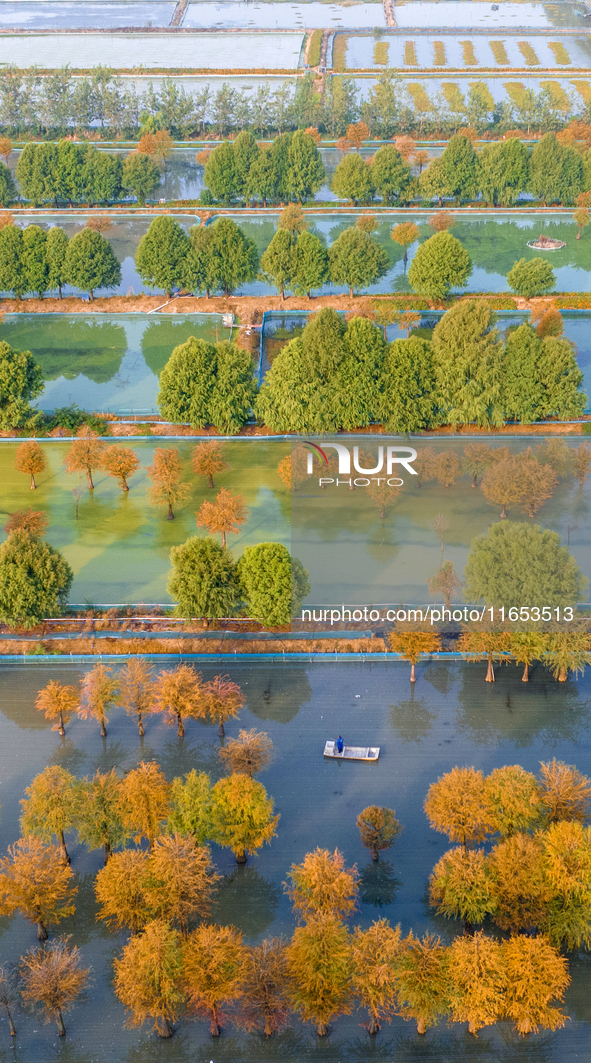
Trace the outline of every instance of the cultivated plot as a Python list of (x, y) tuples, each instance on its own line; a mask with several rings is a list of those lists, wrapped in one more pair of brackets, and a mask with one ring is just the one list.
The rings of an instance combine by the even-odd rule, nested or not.
[(528, 67), (552, 68), (561, 66), (583, 68), (591, 66), (591, 45), (587, 36), (555, 37), (536, 36), (531, 38), (515, 36), (490, 38), (484, 35), (438, 36), (417, 36), (385, 33), (378, 36), (361, 35), (347, 36), (345, 62), (347, 69), (366, 69), (383, 66), (407, 70), (445, 66), (461, 69), (506, 67), (522, 69)]
[(269, 2), (262, 0), (235, 2), (217, 2), (207, 1), (190, 3), (182, 23), (184, 28), (207, 28), (211, 27), (228, 28), (288, 29), (343, 28), (362, 29), (387, 26), (382, 4), (377, 1), (365, 3), (356, 2), (346, 3), (305, 2), (301, 3)]
[(124, 2), (73, 3), (66, 0), (55, 2), (40, 0), (19, 0), (19, 2), (0, 2), (0, 28), (30, 29), (35, 31), (53, 29), (138, 27), (164, 27), (169, 25), (176, 6), (174, 0), (144, 0), (140, 2)]

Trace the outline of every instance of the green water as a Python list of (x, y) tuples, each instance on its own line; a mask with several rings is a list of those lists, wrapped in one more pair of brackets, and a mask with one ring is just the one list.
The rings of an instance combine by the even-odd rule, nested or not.
[[(498, 670), (496, 685), (484, 683), (484, 664), (434, 663), (419, 666), (415, 692), (410, 689), (408, 665), (382, 662), (278, 665), (258, 662), (222, 666), (242, 687), (247, 705), (227, 732), (236, 734), (239, 726), (266, 730), (274, 742), (275, 761), (260, 777), (281, 815), (276, 839), (240, 870), (228, 852), (213, 846), (214, 863), (224, 877), (211, 918), (238, 926), (250, 943), (269, 935), (291, 935), (295, 924), (282, 884), (291, 865), (317, 846), (342, 850), (348, 866), (359, 864), (362, 900), (351, 924), (365, 927), (381, 916), (421, 934), (429, 930), (450, 941), (460, 927), (432, 914), (425, 897), (430, 870), (448, 847), (446, 839), (429, 828), (421, 806), (429, 783), (456, 764), (469, 764), (488, 772), (498, 765), (518, 763), (532, 771), (554, 756), (591, 774), (591, 679), (556, 684), (540, 666), (534, 667), (530, 686), (523, 685), (515, 665)], [(211, 1040), (206, 1022), (182, 1022), (170, 1043), (159, 1041), (148, 1030), (124, 1030), (125, 1012), (111, 989), (112, 961), (126, 940), (96, 924), (92, 885), (103, 855), (89, 852), (68, 838), (79, 889), (76, 914), (62, 925), (94, 974), (88, 998), (67, 1016), (68, 1039), (60, 1045), (54, 1029), (23, 1013), (16, 1014), (17, 1044), (12, 1050), (5, 1020), (0, 1020), (0, 1061), (22, 1063), (243, 1063), (410, 1061), (485, 1063), (559, 1063), (588, 1059), (591, 1047), (590, 961), (587, 952), (568, 956), (572, 978), (565, 1005), (570, 1020), (562, 1031), (519, 1040), (506, 1023), (482, 1030), (476, 1040), (461, 1027), (442, 1024), (420, 1039), (411, 1024), (397, 1018), (371, 1042), (363, 1029), (361, 1012), (337, 1020), (326, 1042), (296, 1020), (291, 1030), (268, 1042), (227, 1027), (219, 1042)], [(74, 684), (84, 668), (38, 661), (0, 665), (0, 768), (2, 783), (1, 852), (18, 837), (19, 801), (34, 775), (53, 762), (81, 776), (98, 768), (126, 771), (143, 758), (156, 758), (170, 778), (194, 768), (219, 776), (216, 728), (189, 722), (184, 741), (157, 718), (148, 718), (141, 746), (133, 720), (114, 712), (104, 741), (92, 724), (72, 719), (62, 740), (34, 708), (35, 693), (51, 679)], [(393, 807), (405, 830), (376, 867), (361, 846), (354, 820), (362, 808), (374, 803)], [(324, 740), (341, 732), (350, 742), (379, 744), (382, 753), (376, 765), (323, 761)], [(11, 963), (36, 943), (34, 929), (19, 917), (0, 920), (1, 962)], [(198, 665), (206, 679), (216, 670)]]
[(222, 327), (222, 317), (218, 314), (167, 315), (159, 317), (143, 314), (6, 314), (0, 322), (0, 339), (16, 348), (31, 350), (41, 366), (46, 383), (38, 402), (41, 409), (48, 410), (74, 403), (82, 409), (118, 413), (157, 413), (158, 376), (175, 347), (193, 336), (212, 342), (230, 337), (230, 330)]
[[(431, 600), (425, 580), (436, 572), (440, 563), (440, 539), (431, 522), (440, 514), (450, 522), (444, 536), (444, 558), (452, 561), (461, 580), (471, 542), (499, 518), (499, 507), (489, 504), (480, 490), (472, 490), (468, 474), (447, 489), (433, 480), (418, 488), (415, 477), (406, 476), (404, 486), (382, 520), (378, 507), (361, 487), (351, 491), (346, 484), (319, 489), (314, 478), (292, 497), (277, 476), (277, 466), (291, 446), (281, 441), (233, 441), (223, 445), (230, 468), (216, 478), (216, 491), (223, 486), (244, 495), (249, 517), (237, 535), (228, 535), (228, 545), (236, 557), (248, 546), (265, 540), (286, 543), (309, 571), (311, 588), (306, 605), (427, 603)], [(130, 481), (131, 492), (125, 496), (113, 479), (100, 472), (95, 475), (95, 491), (91, 494), (77, 475), (69, 476), (63, 468), (68, 442), (43, 443), (49, 467), (38, 479), (39, 487), (32, 495), (27, 477), (13, 470), (15, 442), (0, 444), (0, 525), (9, 513), (30, 506), (45, 511), (49, 524), (47, 539), (63, 553), (75, 573), (71, 597), (73, 603), (168, 602), (167, 587), (170, 548), (205, 530), (196, 528), (195, 514), (203, 499), (215, 496), (192, 472), (190, 458), (195, 443), (179, 442), (184, 478), (192, 487), (190, 499), (171, 523), (165, 519), (165, 511), (149, 502), (146, 471), (156, 447), (178, 445), (156, 440), (126, 442), (140, 457), (141, 469)], [(532, 520), (516, 508), (509, 510), (509, 519), (535, 523), (558, 532), (587, 577), (591, 577), (591, 480), (581, 489), (571, 476), (560, 481), (553, 495)], [(448, 438), (444, 441), (410, 440), (417, 450), (428, 446), (461, 454), (470, 437)], [(509, 445), (515, 450), (544, 440), (503, 437), (490, 444)], [(363, 450), (377, 458), (377, 447), (384, 444), (384, 437), (364, 438)], [(79, 483), (84, 489), (76, 521), (73, 490)], [(579, 437), (569, 443), (578, 447)]]
[[(71, 491), (80, 484), (86, 489), (85, 478), (67, 475), (63, 464), (69, 443), (44, 444), (49, 468), (38, 478), (39, 487), (32, 495), (27, 477), (13, 470), (15, 444), (0, 445), (0, 520), (3, 525), (9, 512), (30, 506), (45, 511), (49, 520), (48, 540), (64, 553), (74, 572), (71, 600), (77, 603), (167, 602), (166, 583), (170, 569), (169, 556), (171, 547), (205, 531), (196, 527), (195, 514), (203, 499), (215, 496), (192, 472), (190, 458), (194, 443), (180, 443), (185, 481), (193, 486), (187, 506), (177, 511), (175, 521), (166, 521), (164, 508), (151, 505), (147, 493), (149, 484), (146, 473), (156, 447), (176, 445), (156, 440), (152, 442), (129, 442), (140, 458), (142, 467), (130, 481), (130, 492), (125, 496), (114, 479), (100, 472), (95, 475), (95, 490), (92, 494), (85, 489), (79, 505), (79, 518), (75, 518), (75, 500)], [(289, 542), (288, 495), (276, 475), (276, 466), (288, 450), (287, 444), (247, 443), (228, 444), (227, 455), (231, 468), (216, 478), (216, 489), (224, 486), (239, 490), (246, 500), (249, 515), (239, 534), (228, 538), (235, 555), (241, 554), (245, 546), (265, 540)]]

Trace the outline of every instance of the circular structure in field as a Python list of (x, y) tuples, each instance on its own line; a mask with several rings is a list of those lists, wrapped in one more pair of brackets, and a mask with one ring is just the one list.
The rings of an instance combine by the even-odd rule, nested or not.
[(548, 251), (560, 250), (566, 246), (565, 242), (541, 234), (539, 238), (535, 241), (531, 241), (527, 243), (527, 247), (534, 249)]

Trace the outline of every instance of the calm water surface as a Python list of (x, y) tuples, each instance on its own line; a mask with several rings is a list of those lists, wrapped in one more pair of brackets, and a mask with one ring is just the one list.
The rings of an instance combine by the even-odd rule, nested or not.
[[(530, 686), (523, 685), (515, 665), (499, 669), (495, 686), (484, 683), (484, 666), (438, 662), (420, 666), (416, 691), (412, 692), (407, 664), (365, 661), (332, 664), (264, 663), (198, 666), (206, 678), (222, 670), (241, 684), (248, 705), (227, 732), (236, 735), (239, 726), (267, 730), (275, 744), (275, 762), (260, 776), (281, 815), (277, 838), (241, 870), (227, 851), (212, 847), (216, 867), (224, 877), (211, 918), (238, 926), (250, 943), (274, 934), (291, 935), (295, 924), (282, 884), (292, 863), (317, 846), (341, 849), (349, 866), (356, 862), (362, 875), (362, 902), (351, 924), (366, 927), (382, 916), (416, 933), (433, 932), (450, 941), (459, 927), (432, 914), (425, 898), (430, 869), (448, 847), (445, 838), (430, 829), (421, 807), (429, 784), (455, 764), (472, 765), (488, 772), (498, 765), (518, 763), (531, 772), (555, 756), (591, 774), (591, 678), (557, 685), (541, 667), (534, 667)], [(564, 1030), (519, 1041), (505, 1023), (482, 1031), (476, 1040), (461, 1027), (441, 1025), (419, 1039), (412, 1025), (397, 1019), (371, 1043), (361, 1026), (362, 1014), (338, 1020), (328, 1041), (318, 1041), (311, 1029), (295, 1021), (292, 1030), (268, 1043), (228, 1027), (219, 1042), (211, 1041), (206, 1022), (183, 1023), (170, 1044), (156, 1039), (148, 1031), (124, 1030), (124, 1009), (111, 991), (112, 960), (126, 940), (96, 924), (92, 884), (103, 858), (78, 846), (73, 836), (68, 840), (79, 887), (77, 913), (63, 925), (94, 973), (88, 1001), (70, 1012), (66, 1044), (58, 1044), (54, 1029), (23, 1013), (17, 1015), (18, 1042), (12, 1051), (5, 1020), (0, 1020), (0, 1060), (34, 1063), (58, 1060), (74, 1063), (222, 1063), (304, 1061), (439, 1061), (553, 1063), (588, 1059), (591, 1051), (590, 959), (587, 953), (569, 955), (572, 983), (565, 1001), (570, 1020)], [(104, 741), (92, 724), (73, 719), (61, 740), (34, 708), (35, 693), (51, 679), (74, 684), (85, 668), (40, 661), (0, 665), (1, 850), (18, 838), (19, 801), (34, 775), (53, 762), (78, 775), (92, 774), (96, 768), (126, 771), (142, 759), (156, 758), (169, 779), (195, 768), (219, 776), (217, 729), (190, 722), (183, 741), (156, 718), (149, 718), (141, 746), (132, 720), (114, 712)], [(392, 806), (405, 829), (376, 867), (361, 846), (354, 820), (363, 807), (373, 803)], [(380, 744), (382, 756), (376, 765), (324, 762), (323, 743), (340, 732), (351, 742)], [(11, 963), (36, 943), (34, 930), (20, 918), (0, 920), (2, 962)]]

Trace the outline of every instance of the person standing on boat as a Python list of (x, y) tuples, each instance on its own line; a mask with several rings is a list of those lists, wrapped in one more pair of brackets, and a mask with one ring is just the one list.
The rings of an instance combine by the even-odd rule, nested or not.
[(342, 756), (343, 752), (344, 744), (342, 736), (339, 735), (336, 745), (337, 753)]

